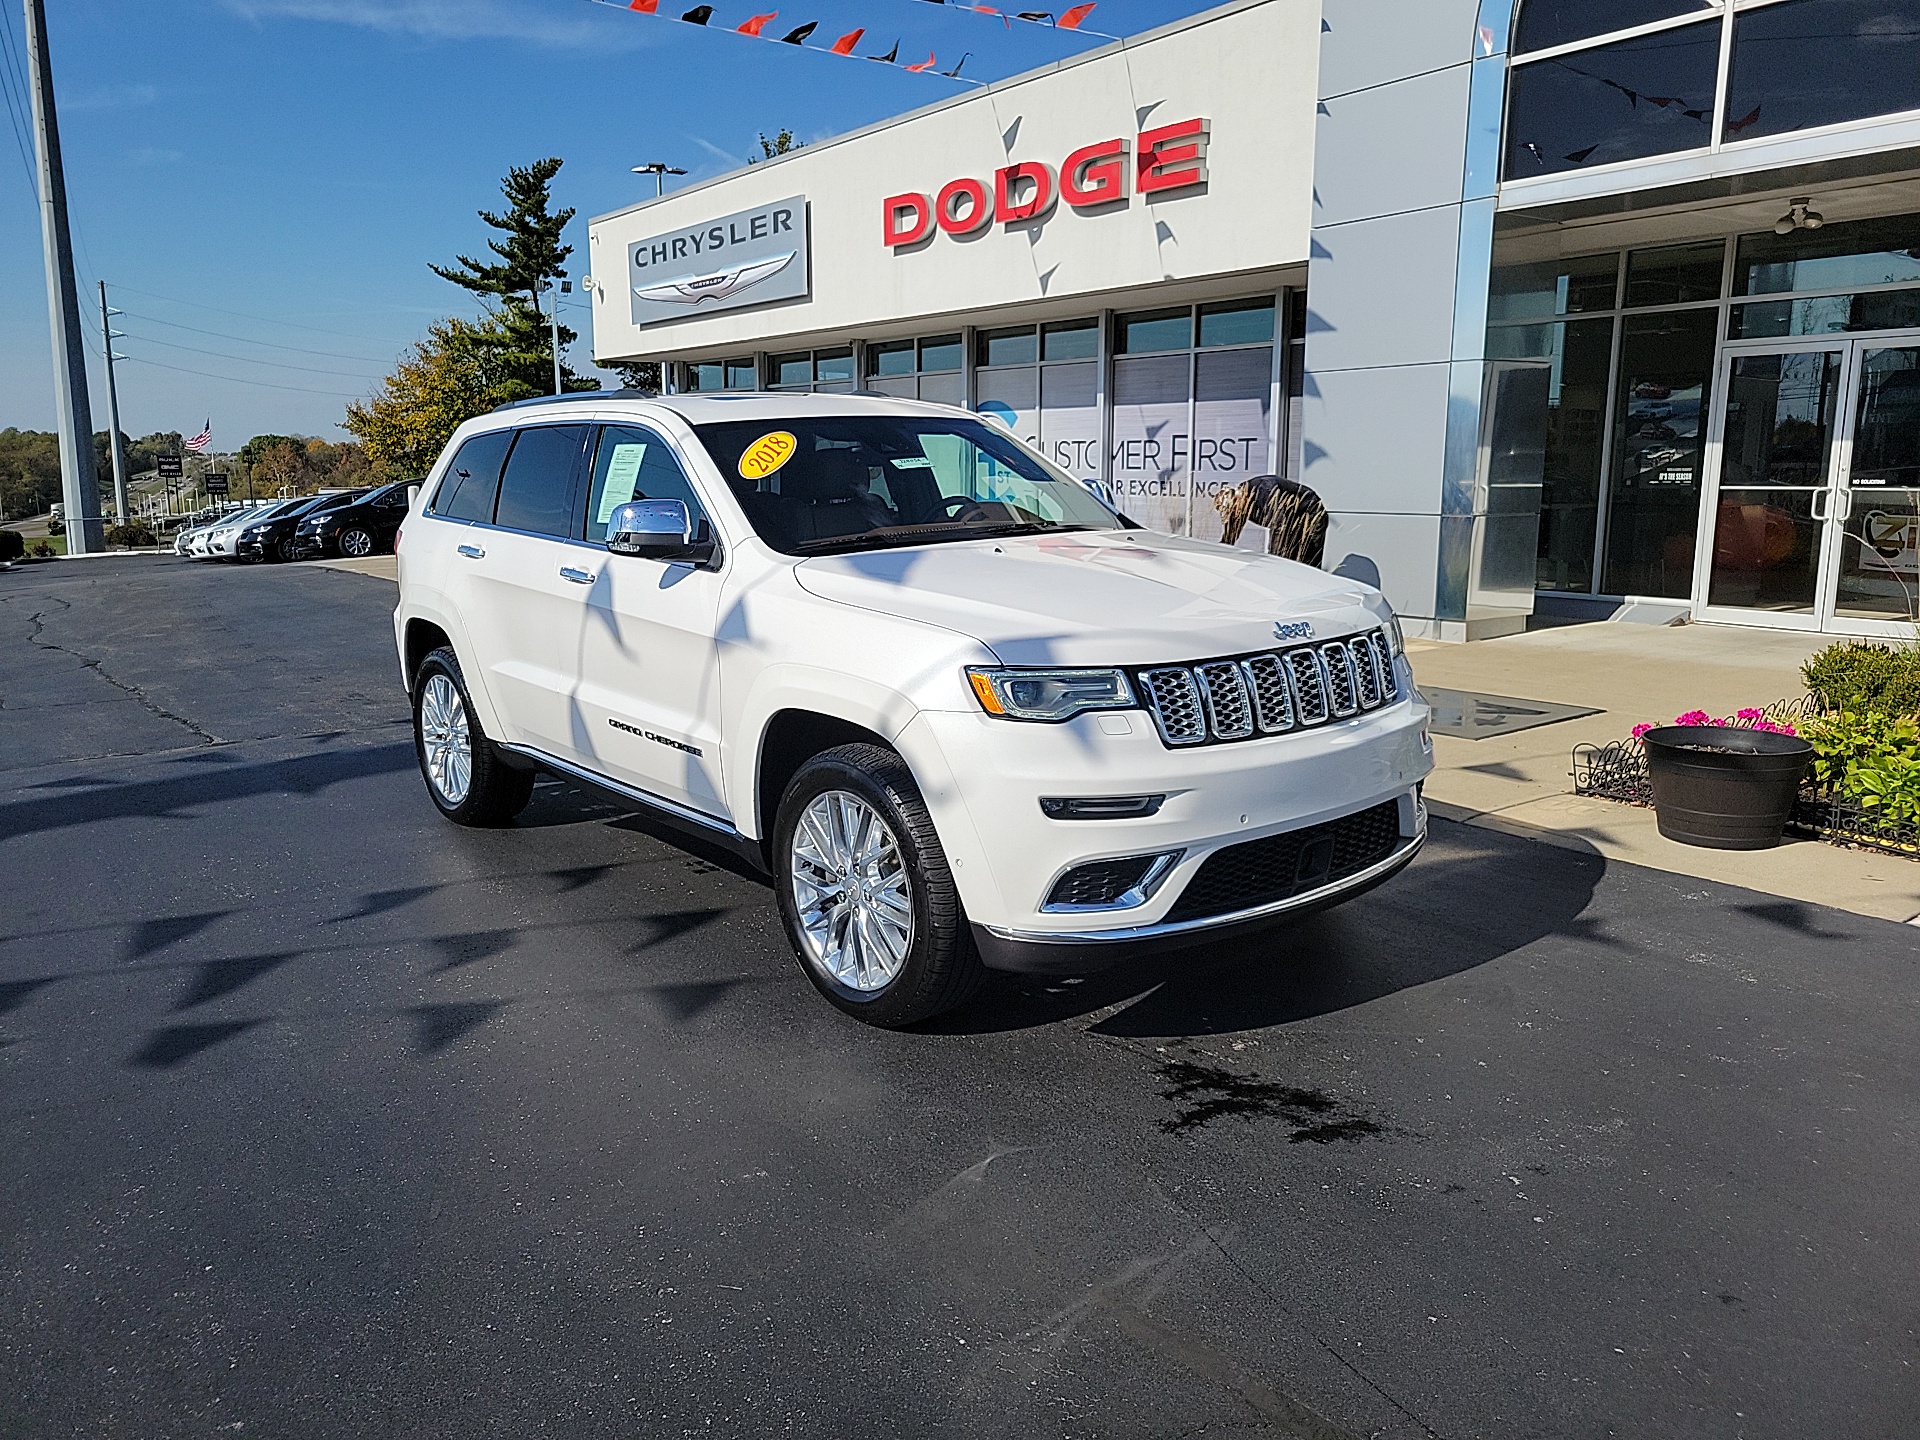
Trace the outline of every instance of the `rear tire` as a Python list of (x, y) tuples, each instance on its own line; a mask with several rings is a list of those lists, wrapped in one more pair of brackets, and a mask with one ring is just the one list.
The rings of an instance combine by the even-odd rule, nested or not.
[(416, 753), (429, 795), (446, 819), (465, 826), (490, 828), (507, 825), (530, 801), (536, 777), (532, 770), (511, 767), (481, 729), (474, 713), (458, 660), (451, 649), (443, 647), (428, 653), (415, 676), (413, 707)]
[(865, 1023), (888, 1028), (907, 1025), (961, 1005), (977, 987), (985, 974), (933, 822), (908, 766), (896, 753), (878, 746), (856, 743), (825, 751), (804, 764), (789, 783), (776, 820), (773, 851), (777, 898), (790, 940), (809, 980), (836, 1008)]

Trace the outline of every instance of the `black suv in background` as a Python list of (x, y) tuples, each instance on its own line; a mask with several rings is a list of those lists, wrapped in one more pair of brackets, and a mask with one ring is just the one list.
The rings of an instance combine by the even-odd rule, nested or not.
[(348, 492), (337, 495), (316, 495), (278, 515), (246, 525), (236, 539), (236, 557), (243, 561), (285, 561), (293, 558), (291, 551), (293, 534), (299, 520), (325, 504), (353, 499), (358, 492)]
[(313, 510), (296, 522), (291, 545), (293, 559), (305, 559), (338, 556), (357, 558), (393, 550), (395, 536), (408, 514), (408, 489), (419, 481), (406, 479), (350, 497), (345, 503)]

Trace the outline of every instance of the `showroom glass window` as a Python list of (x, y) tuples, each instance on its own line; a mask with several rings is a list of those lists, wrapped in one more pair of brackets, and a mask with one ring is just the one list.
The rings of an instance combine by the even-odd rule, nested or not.
[(1278, 296), (1268, 295), (1192, 306), (1120, 313), (1113, 316), (1112, 417), (1110, 486), (1119, 508), (1150, 528), (1209, 539), (1220, 539), (1225, 524), (1216, 500), (1252, 476), (1272, 471), (1271, 440)]
[(1720, 148), (1766, 137), (1920, 110), (1920, 0), (1522, 0), (1511, 45), (1504, 177), (1516, 181), (1625, 161)]
[(1003, 425), (1079, 479), (1099, 476), (1098, 319), (1090, 317), (1044, 324), (979, 329), (975, 331), (974, 409)]

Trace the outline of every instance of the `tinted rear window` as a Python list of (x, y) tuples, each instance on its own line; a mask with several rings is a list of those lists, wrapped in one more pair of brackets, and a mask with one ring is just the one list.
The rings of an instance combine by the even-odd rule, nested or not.
[(501, 527), (567, 538), (574, 535), (579, 511), (573, 502), (575, 473), (589, 426), (581, 425), (558, 425), (528, 428), (519, 432), (503, 473), (494, 520)]
[(502, 464), (513, 436), (509, 429), (474, 436), (461, 446), (440, 485), (431, 508), (432, 513), (455, 519), (484, 522), (492, 520)]

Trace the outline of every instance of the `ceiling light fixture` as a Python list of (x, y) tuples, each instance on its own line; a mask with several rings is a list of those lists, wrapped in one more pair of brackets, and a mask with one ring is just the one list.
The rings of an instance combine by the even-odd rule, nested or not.
[(1824, 217), (1818, 212), (1810, 209), (1810, 196), (1791, 199), (1789, 211), (1777, 221), (1773, 228), (1777, 235), (1785, 236), (1799, 229), (1820, 229), (1824, 223)]

